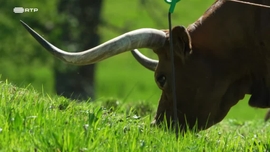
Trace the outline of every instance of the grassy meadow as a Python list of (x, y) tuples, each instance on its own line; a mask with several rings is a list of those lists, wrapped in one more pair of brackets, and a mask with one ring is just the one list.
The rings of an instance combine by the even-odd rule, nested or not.
[(149, 125), (153, 118), (154, 106), (146, 103), (141, 103), (131, 104), (111, 99), (104, 99), (92, 103), (71, 101), (62, 97), (50, 96), (42, 92), (37, 92), (30, 85), (26, 88), (19, 88), (12, 85), (7, 82), (0, 82), (0, 92), (1, 96), (0, 109), (0, 151), (84, 151), (153, 151), (157, 152), (166, 151), (209, 151), (213, 152), (228, 151), (249, 151), (262, 152), (270, 150), (270, 139), (268, 138), (270, 122), (265, 122), (261, 119), (246, 120), (234, 119), (227, 119), (207, 130), (196, 133), (190, 131), (176, 138), (174, 132), (166, 130), (166, 127), (156, 128)]
[[(0, 62), (1, 73), (0, 86), (0, 151), (126, 151), (211, 151), (253, 151), (257, 152), (270, 151), (269, 129), (270, 123), (262, 121), (267, 110), (252, 108), (248, 106), (248, 96), (233, 107), (225, 119), (220, 123), (207, 130), (196, 133), (190, 131), (176, 139), (175, 134), (165, 128), (154, 128), (149, 125), (153, 119), (161, 92), (157, 87), (154, 81), (153, 72), (147, 70), (137, 63), (131, 53), (127, 52), (101, 62), (97, 64), (96, 79), (96, 89), (97, 97), (94, 102), (78, 102), (54, 95), (53, 86), (53, 73), (49, 67), (54, 63), (52, 55), (47, 54), (48, 62), (38, 63), (18, 69), (19, 65), (15, 65), (11, 68), (7, 68), (12, 61)], [(167, 29), (167, 13), (169, 6), (162, 1), (158, 1), (153, 4), (146, 0), (147, 5), (142, 5), (136, 1), (105, 0), (102, 13), (102, 17), (108, 24), (123, 28), (126, 32), (134, 29), (146, 27), (161, 29)], [(173, 17), (173, 25), (182, 25), (187, 26), (198, 18), (215, 0), (183, 0), (177, 4)], [(122, 33), (103, 24), (98, 30), (104, 42)], [(20, 34), (26, 34), (25, 38), (16, 40), (14, 47), (20, 48), (20, 44), (34, 41), (19, 23), (14, 25)], [(148, 50), (142, 52), (151, 57), (156, 58), (155, 54)], [(41, 46), (37, 46), (36, 51), (45, 52)], [(47, 33), (40, 33), (46, 38)], [(25, 14), (29, 18), (33, 14)], [(30, 73), (31, 77), (24, 76)]]

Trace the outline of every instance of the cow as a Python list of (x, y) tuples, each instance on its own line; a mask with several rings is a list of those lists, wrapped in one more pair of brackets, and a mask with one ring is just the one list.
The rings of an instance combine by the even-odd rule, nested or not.
[[(178, 129), (185, 131), (196, 127), (199, 130), (206, 129), (219, 122), (224, 118), (232, 106), (238, 103), (246, 94), (250, 94), (249, 105), (253, 107), (264, 108), (270, 108), (270, 17), (269, 0), (216, 0), (205, 12), (198, 20), (191, 24), (186, 28), (183, 26), (176, 26), (172, 28), (171, 40), (168, 30), (161, 30), (146, 28), (132, 31), (119, 36), (111, 40), (91, 49), (79, 52), (67, 52), (60, 49), (50, 43), (42, 37), (26, 24), (21, 21), (23, 25), (38, 42), (47, 50), (52, 54), (61, 60), (68, 63), (78, 65), (85, 65), (95, 63), (123, 52), (141, 48), (148, 48), (153, 50), (158, 56), (158, 61), (152, 60), (144, 56), (137, 50), (133, 51), (133, 54), (137, 60), (147, 68), (155, 71), (155, 80), (158, 86), (162, 91), (153, 125), (166, 124), (170, 127), (173, 123), (180, 127)], [(172, 59), (174, 59), (175, 73), (175, 82), (172, 82), (172, 69), (170, 68)], [(177, 107), (174, 107), (172, 85), (175, 85), (176, 99)], [(174, 54), (173, 58), (170, 56), (170, 43), (172, 43)], [(177, 108), (177, 120), (173, 120), (174, 114), (173, 108)]]

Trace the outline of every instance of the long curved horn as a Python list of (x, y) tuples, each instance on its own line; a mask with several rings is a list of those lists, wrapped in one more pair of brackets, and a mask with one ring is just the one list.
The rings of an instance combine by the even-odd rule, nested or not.
[(152, 71), (156, 71), (155, 70), (158, 64), (158, 60), (154, 60), (147, 57), (142, 54), (139, 50), (135, 49), (131, 51), (132, 54), (137, 61), (146, 68)]
[(81, 65), (85, 65), (95, 63), (103, 60), (107, 58), (118, 54), (123, 52), (137, 48), (146, 48), (155, 49), (159, 47), (163, 46), (166, 38), (166, 33), (160, 30), (152, 29), (140, 29), (129, 32), (115, 38), (102, 44), (91, 49), (80, 52), (67, 52), (60, 49), (56, 47), (50, 43), (41, 36), (25, 23), (22, 20), (21, 22), (23, 25), (38, 42), (52, 54), (62, 60), (68, 63), (72, 64)]

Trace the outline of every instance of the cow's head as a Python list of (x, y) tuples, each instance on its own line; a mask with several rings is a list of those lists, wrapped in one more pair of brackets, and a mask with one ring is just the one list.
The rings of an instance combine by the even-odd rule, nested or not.
[(214, 61), (206, 52), (200, 51), (196, 51), (191, 48), (191, 40), (188, 32), (185, 28), (180, 26), (173, 28), (172, 32), (173, 42), (176, 77), (176, 82), (172, 82), (171, 58), (170, 56), (169, 47), (170, 39), (167, 31), (151, 29), (142, 29), (133, 31), (122, 35), (96, 47), (85, 51), (69, 53), (54, 46), (43, 38), (26, 24), (22, 22), (24, 26), (36, 40), (52, 54), (67, 63), (79, 65), (85, 65), (95, 63), (112, 56), (123, 52), (139, 48), (150, 48), (158, 55), (159, 61), (150, 60), (143, 56), (138, 55), (138, 52), (133, 52), (138, 61), (150, 69), (155, 70), (155, 79), (157, 84), (162, 91), (162, 93), (154, 122), (154, 124), (158, 124), (166, 119), (166, 121), (169, 125), (173, 117), (173, 103), (172, 84), (176, 85), (177, 107), (178, 122), (182, 129), (191, 128), (197, 125), (199, 129), (203, 129), (207, 128), (223, 119), (229, 110), (239, 99), (243, 98), (244, 93), (238, 90), (244, 90), (238, 85), (246, 82), (231, 79), (224, 73), (219, 73), (219, 71), (212, 71), (217, 69)]
[[(165, 120), (169, 126), (172, 122), (174, 114), (172, 85), (175, 85), (176, 90), (177, 110), (178, 123), (182, 130), (194, 128), (199, 130), (208, 128), (214, 124), (220, 122), (226, 115), (232, 106), (236, 104), (239, 100), (243, 98), (246, 93), (250, 92), (251, 81), (251, 77), (245, 77), (235, 75), (229, 71), (235, 67), (228, 67), (229, 60), (220, 58), (209, 51), (201, 50), (198, 48), (192, 48), (192, 41), (188, 31), (183, 27), (179, 26), (172, 29), (172, 38), (174, 54), (175, 78), (175, 82), (172, 82), (172, 74), (170, 50), (170, 39), (167, 38), (164, 46), (153, 50), (159, 56), (159, 61), (152, 60), (144, 56), (137, 50), (132, 51), (132, 53), (137, 60), (145, 67), (154, 71), (155, 71), (155, 79), (157, 84), (162, 91), (162, 93), (156, 115), (153, 124), (159, 124)], [(239, 70), (238, 73), (242, 73)]]

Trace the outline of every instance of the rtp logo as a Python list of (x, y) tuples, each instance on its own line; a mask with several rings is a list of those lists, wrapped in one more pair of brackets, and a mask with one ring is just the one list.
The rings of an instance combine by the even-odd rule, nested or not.
[(31, 12), (37, 12), (38, 10), (38, 8), (28, 8), (18, 7), (14, 7), (13, 11), (14, 13), (18, 13)]

